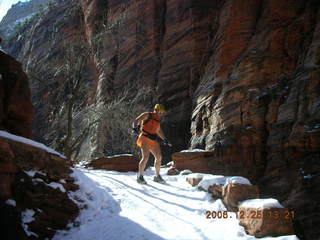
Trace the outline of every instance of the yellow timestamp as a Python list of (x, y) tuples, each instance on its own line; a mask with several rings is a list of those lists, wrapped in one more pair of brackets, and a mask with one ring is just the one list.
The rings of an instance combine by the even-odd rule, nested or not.
[(206, 210), (205, 213), (207, 219), (226, 219), (234, 217), (238, 219), (242, 219), (249, 218), (253, 219), (270, 218), (277, 220), (278, 219), (283, 219), (287, 220), (294, 219), (296, 213), (292, 210), (278, 211), (280, 210), (257, 210), (243, 211), (241, 210), (237, 212), (233, 213), (231, 213), (227, 211), (212, 211)]

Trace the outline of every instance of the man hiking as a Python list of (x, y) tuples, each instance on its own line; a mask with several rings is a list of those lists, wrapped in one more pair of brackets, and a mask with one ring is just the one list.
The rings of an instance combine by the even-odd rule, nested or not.
[(165, 145), (172, 146), (172, 145), (166, 138), (160, 126), (160, 121), (166, 111), (164, 106), (161, 104), (156, 104), (153, 112), (147, 112), (143, 113), (135, 119), (132, 125), (134, 134), (139, 134), (138, 140), (137, 141), (137, 145), (141, 148), (142, 158), (139, 164), (139, 173), (137, 177), (137, 182), (143, 184), (147, 183), (143, 176), (145, 168), (149, 158), (150, 152), (152, 153), (155, 158), (155, 168), (156, 174), (153, 180), (156, 182), (165, 183), (165, 182), (160, 175), (160, 169), (162, 157), (160, 146), (157, 140), (159, 135)]

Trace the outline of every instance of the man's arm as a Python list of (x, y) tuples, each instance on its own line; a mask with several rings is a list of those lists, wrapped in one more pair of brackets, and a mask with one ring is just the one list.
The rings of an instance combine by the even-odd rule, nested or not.
[(136, 118), (133, 123), (132, 126), (134, 128), (139, 125), (141, 125), (143, 121), (148, 119), (149, 114), (150, 113), (147, 112), (143, 113)]
[(163, 132), (161, 128), (162, 127), (160, 127), (157, 133), (159, 137), (163, 140), (164, 144), (169, 146), (172, 147), (172, 144), (168, 141)]

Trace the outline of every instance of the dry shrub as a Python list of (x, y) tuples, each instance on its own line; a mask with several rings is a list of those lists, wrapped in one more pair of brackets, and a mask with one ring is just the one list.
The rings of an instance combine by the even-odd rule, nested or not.
[(144, 88), (134, 92), (131, 88), (123, 91), (110, 101), (104, 104), (100, 109), (101, 116), (101, 120), (104, 124), (104, 131), (107, 137), (106, 142), (103, 148), (103, 155), (111, 155), (127, 153), (131, 153), (136, 155), (140, 155), (140, 150), (137, 148), (136, 143), (137, 136), (131, 134), (133, 120), (142, 113), (147, 111), (151, 109), (153, 105), (152, 98), (152, 89)]

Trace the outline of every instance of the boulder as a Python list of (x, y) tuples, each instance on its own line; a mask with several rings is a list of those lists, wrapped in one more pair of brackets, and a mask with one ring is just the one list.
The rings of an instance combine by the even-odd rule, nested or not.
[(240, 202), (249, 199), (259, 198), (259, 190), (257, 186), (250, 185), (246, 184), (232, 183), (227, 184), (222, 190), (222, 199), (224, 203), (228, 210), (233, 211), (237, 211), (239, 206)]
[(92, 160), (89, 164), (86, 165), (86, 167), (91, 167), (95, 169), (100, 169), (117, 171), (121, 172), (136, 171), (138, 170), (138, 166), (139, 160), (136, 156), (128, 154), (124, 154), (122, 155), (117, 155), (108, 157), (104, 157)]
[(210, 186), (209, 185), (208, 192), (212, 194), (212, 197), (217, 199), (218, 198), (222, 198), (222, 196), (223, 186), (216, 184)]
[(209, 170), (208, 164), (211, 156), (212, 157), (214, 152), (210, 151), (203, 151), (201, 152), (177, 152), (172, 155), (172, 159), (176, 168), (181, 170), (184, 169), (189, 169), (194, 172), (207, 173), (211, 172)]
[(244, 207), (240, 207), (238, 212), (239, 224), (244, 227), (247, 234), (260, 238), (268, 236), (276, 237), (286, 235), (294, 235), (293, 223), (292, 225), (293, 212), (285, 208), (262, 208)]
[(189, 175), (187, 178), (186, 176), (186, 181), (193, 186), (193, 187), (198, 185), (199, 183), (203, 178), (203, 176), (198, 174), (193, 174)]
[(168, 168), (167, 175), (179, 175), (180, 171), (177, 169), (173, 167), (169, 169)]

